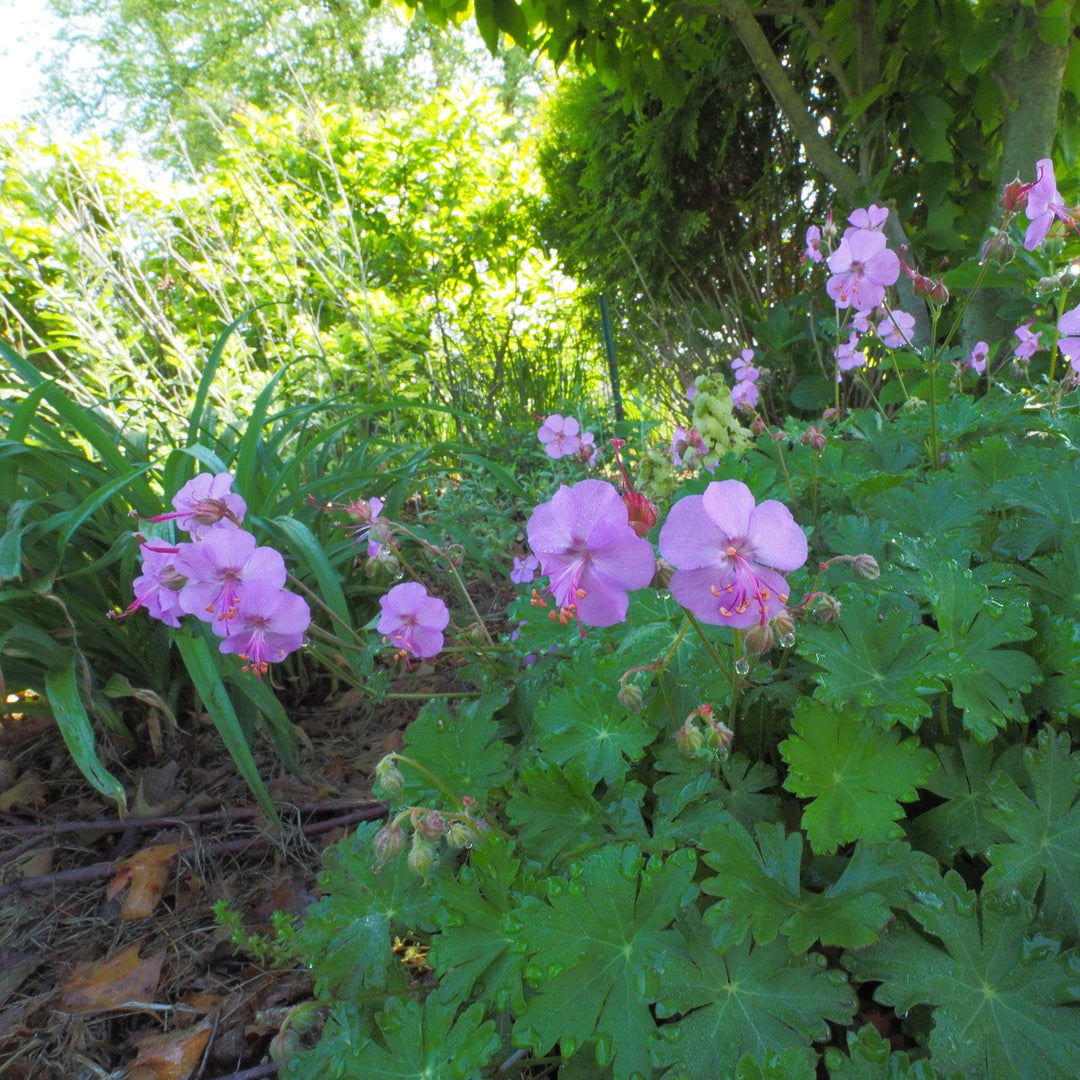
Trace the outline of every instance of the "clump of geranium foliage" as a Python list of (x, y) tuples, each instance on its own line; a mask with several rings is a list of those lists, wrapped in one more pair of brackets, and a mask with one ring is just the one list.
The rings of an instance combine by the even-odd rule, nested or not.
[[(807, 252), (836, 306), (830, 373), (838, 385), (833, 406), (819, 421), (770, 424), (755, 411), (769, 365), (748, 346), (733, 361), (732, 401), (720, 407), (715, 373), (699, 379), (663, 470), (653, 448), (615, 445), (598, 460), (577, 421), (558, 413), (540, 427), (540, 442), (565, 481), (528, 510), (525, 548), (505, 557), (520, 592), (501, 642), (465, 626), (458, 638), (475, 654), (460, 671), (473, 696), (431, 700), (378, 771), (390, 819), (363, 827), (330, 853), (318, 901), (297, 937), (328, 1016), (320, 1043), (284, 1066), (285, 1077), (527, 1077), (718, 1080), (724, 1078), (1072, 1077), (1080, 1072), (1080, 759), (1070, 743), (1080, 712), (1080, 475), (1075, 309), (1067, 310), (1067, 274), (1039, 329), (1024, 326), (1016, 344), (959, 348), (940, 321), (949, 290), (887, 249), (878, 206), (810, 231)], [(1015, 245), (1039, 253), (1049, 278), (1066, 263), (1072, 215), (1057, 192), (1050, 162), (1039, 162), (1034, 183), (1013, 187), (980, 271)], [(425, 664), (450, 626), (419, 586), (382, 605), (388, 645)], [(918, 345), (915, 315), (892, 307), (889, 292), (905, 271), (929, 314), (931, 344)], [(395, 558), (410, 542), (387, 521), (379, 543)], [(1031, 370), (1038, 346), (1051, 350), (1047, 369)], [(629, 480), (637, 459), (650, 486)], [(858, 390), (873, 407), (849, 408)], [(410, 943), (406, 965), (394, 941)]]

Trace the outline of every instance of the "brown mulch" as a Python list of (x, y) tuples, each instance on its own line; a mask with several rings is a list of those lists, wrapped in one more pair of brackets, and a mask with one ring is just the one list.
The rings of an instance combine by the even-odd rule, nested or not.
[(27, 717), (0, 716), (0, 1076), (7, 1080), (65, 1080), (126, 1075), (131, 1080), (210, 1080), (272, 1076), (271, 1043), (286, 1037), (294, 1010), (311, 998), (311, 976), (249, 942), (238, 945), (212, 909), (221, 900), (239, 917), (243, 932), (272, 940), (274, 912), (297, 916), (314, 898), (323, 849), (384, 810), (370, 795), (373, 765), (396, 744), (414, 710), (390, 701), (373, 711), (358, 694), (347, 693), (326, 704), (298, 709), (292, 714), (306, 737), (301, 753), (303, 780), (288, 774), (268, 744), (254, 749), (285, 828), (279, 833), (263, 818), (207, 717), (191, 716), (163, 742), (140, 730), (133, 748), (102, 740), (101, 756), (126, 786), (131, 814), (126, 820), (80, 776), (55, 725)]

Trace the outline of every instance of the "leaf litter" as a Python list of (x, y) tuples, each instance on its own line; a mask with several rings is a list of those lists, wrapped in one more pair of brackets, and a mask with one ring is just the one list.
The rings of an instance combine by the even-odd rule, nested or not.
[(143, 817), (122, 822), (76, 772), (54, 727), (28, 726), (25, 742), (5, 730), (3, 791), (10, 793), (0, 812), (0, 1056), (7, 1080), (59, 1080), (126, 1069), (129, 1080), (216, 1080), (267, 1062), (271, 1049), (317, 1036), (295, 1018), (311, 1011), (311, 978), (281, 955), (253, 956), (250, 936), (238, 945), (211, 908), (223, 900), (243, 932), (272, 940), (274, 911), (296, 916), (312, 901), (323, 848), (346, 834), (354, 822), (379, 811), (369, 796), (372, 769), (411, 717), (385, 709), (376, 717), (348, 702), (338, 709), (331, 703), (297, 719), (311, 740), (302, 763), (308, 782), (289, 776), (269, 754), (259, 761), (287, 830), (272, 834), (217, 739), (198, 737), (198, 720), (166, 741), (167, 761), (132, 760), (130, 747), (115, 746), (113, 761)]

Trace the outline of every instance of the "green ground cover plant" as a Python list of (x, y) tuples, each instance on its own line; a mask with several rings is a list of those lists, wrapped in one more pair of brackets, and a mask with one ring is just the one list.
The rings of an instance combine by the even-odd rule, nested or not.
[[(785, 417), (781, 428), (756, 410), (769, 359), (749, 348), (731, 364), (734, 387), (718, 373), (700, 376), (670, 451), (641, 428), (595, 450), (572, 409), (547, 417), (538, 433), (552, 466), (526, 473), (535, 493), (510, 575), (521, 587), (498, 641), (429, 573), (389, 589), (376, 628), (403, 669), (430, 661), (454, 632), (472, 648), (459, 672), (463, 697), (429, 701), (376, 772), (390, 820), (363, 826), (328, 855), (322, 893), (289, 944), (313, 970), (324, 1023), (319, 1044), (285, 1063), (287, 1078), (544, 1076), (711, 1080), (718, 1077), (1076, 1077), (1080, 1059), (1079, 824), (1080, 606), (1077, 379), (1066, 246), (1037, 232), (1072, 220), (1044, 160), (1023, 192), (1007, 194), (1000, 234), (1060, 287), (1012, 343), (961, 351), (940, 321), (948, 287), (908, 266), (937, 335), (921, 347), (886, 293), (902, 272), (898, 256), (870, 262), (886, 249), (877, 206), (808, 237), (808, 259), (820, 256), (837, 312), (825, 373), (838, 381), (823, 423)], [(405, 566), (416, 536), (368, 510)], [(890, 1018), (887, 1039), (865, 1020), (871, 1001)], [(402, 964), (394, 941), (407, 942), (414, 963)]]

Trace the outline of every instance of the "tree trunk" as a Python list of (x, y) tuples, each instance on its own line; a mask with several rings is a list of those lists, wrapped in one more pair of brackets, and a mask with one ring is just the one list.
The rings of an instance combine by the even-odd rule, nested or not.
[[(1025, 13), (1025, 28), (1031, 35), (1030, 49), (1022, 56), (1017, 55), (1015, 38), (1005, 41), (999, 55), (996, 77), (1006, 102), (1002, 139), (1003, 148), (997, 175), (999, 189), (1018, 176), (1025, 182), (1035, 180), (1035, 161), (1051, 155), (1057, 125), (1064, 72), (1068, 56), (1068, 46), (1048, 44), (1038, 34), (1041, 12), (1016, 5)], [(972, 299), (964, 318), (963, 341), (968, 349), (981, 340), (993, 345), (999, 341), (1009, 342), (1016, 323), (1000, 319), (998, 314), (1004, 302), (1010, 298), (1007, 290), (983, 287)]]

